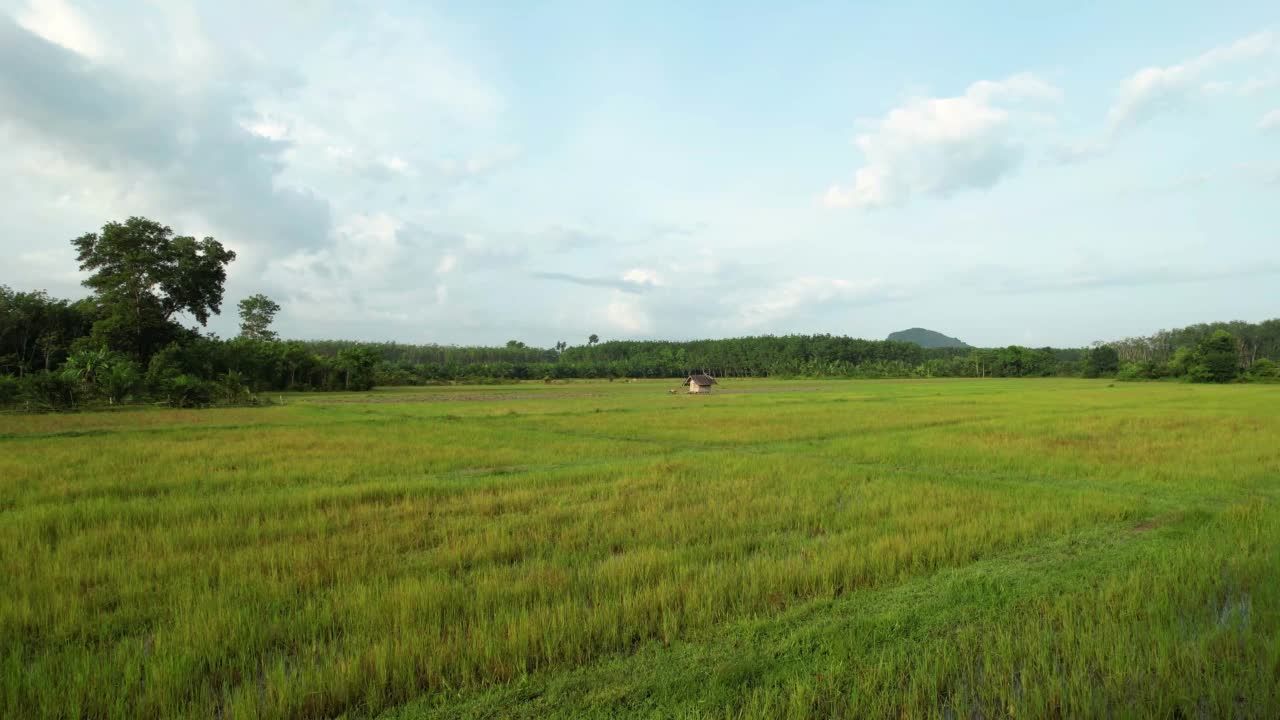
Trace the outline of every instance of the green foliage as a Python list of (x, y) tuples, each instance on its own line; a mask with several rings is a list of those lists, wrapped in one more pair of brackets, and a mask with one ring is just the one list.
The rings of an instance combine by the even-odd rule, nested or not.
[(14, 404), (19, 398), (21, 386), (17, 377), (6, 375), (0, 375), (0, 407), (8, 406)]
[(112, 404), (125, 400), (139, 387), (141, 378), (137, 365), (126, 357), (103, 348), (81, 348), (74, 351), (69, 357), (62, 371), (64, 375), (77, 381), (82, 387), (81, 400), (88, 396), (100, 396)]
[(1224, 383), (1229, 382), (1236, 378), (1240, 370), (1236, 339), (1225, 330), (1218, 330), (1200, 342), (1196, 348), (1193, 361), (1188, 374), (1193, 382)]
[(139, 388), (142, 382), (142, 376), (136, 364), (126, 358), (119, 358), (108, 366), (105, 372), (100, 375), (98, 379), (97, 388), (110, 404), (114, 404), (128, 400)]
[(378, 363), (379, 359), (375, 351), (367, 347), (353, 347), (339, 352), (336, 361), (337, 367), (343, 378), (342, 390), (368, 390), (374, 388), (375, 376), (375, 369)]
[(60, 372), (39, 371), (22, 376), (19, 381), (19, 396), (31, 408), (37, 410), (68, 410), (76, 407), (78, 383), (74, 377)]
[[(1162, 330), (1149, 336), (1123, 339), (1109, 343), (1115, 346), (1124, 361), (1152, 360), (1158, 364), (1168, 364), (1173, 374), (1184, 375), (1189, 370), (1190, 364), (1187, 354), (1193, 351), (1200, 343), (1219, 331), (1227, 331), (1236, 341), (1236, 349), (1241, 367), (1246, 367), (1258, 359), (1265, 358), (1280, 360), (1280, 318), (1253, 323), (1239, 321), (1204, 323), (1171, 330)], [(1184, 356), (1177, 363), (1179, 354)]]
[(1085, 356), (1083, 366), (1083, 375), (1088, 378), (1107, 377), (1114, 376), (1119, 370), (1120, 359), (1116, 348), (1110, 345), (1099, 345), (1089, 350)]
[(235, 370), (227, 370), (224, 374), (218, 377), (215, 383), (220, 400), (229, 404), (238, 404), (247, 402), (252, 399), (252, 394), (246, 384), (246, 379), (243, 374)]
[(78, 381), (91, 387), (95, 386), (109, 367), (120, 360), (119, 356), (104, 347), (93, 349), (82, 349), (75, 352), (70, 355), (63, 367), (63, 372)]
[(1248, 373), (1248, 377), (1252, 380), (1258, 382), (1280, 382), (1280, 363), (1264, 358), (1254, 362), (1249, 368)]
[(277, 339), (277, 334), (269, 328), (275, 316), (281, 309), (279, 305), (265, 295), (259, 293), (239, 301), (238, 307), (241, 320), (240, 333), (241, 337), (252, 340), (272, 341)]
[(1122, 364), (1116, 375), (1116, 379), (1127, 381), (1150, 380), (1159, 379), (1168, 375), (1167, 368), (1159, 365), (1151, 360), (1135, 362), (1126, 362)]
[(211, 404), (215, 391), (220, 390), (218, 386), (197, 376), (189, 374), (180, 374), (164, 379), (160, 384), (159, 393), (171, 407), (182, 408), (192, 408), (205, 407)]
[(82, 283), (93, 290), (103, 316), (95, 326), (95, 334), (111, 348), (147, 361), (153, 351), (172, 338), (172, 317), (178, 313), (188, 313), (203, 326), (221, 308), (227, 266), (236, 255), (209, 236), (200, 241), (188, 236), (176, 236), (168, 226), (140, 217), (132, 217), (123, 223), (112, 222), (104, 225), (100, 233), (90, 233), (73, 240), (81, 270), (93, 273)]
[(1168, 375), (1175, 377), (1182, 377), (1188, 374), (1194, 362), (1194, 349), (1189, 347), (1180, 347), (1173, 354), (1165, 366)]
[(75, 303), (53, 298), (43, 291), (16, 292), (0, 284), (0, 372), (20, 375), (37, 370), (52, 370), (61, 364), (74, 340), (86, 333), (91, 320), (89, 307), (82, 303)]
[(220, 364), (220, 353), (223, 343), (194, 334), (183, 343), (171, 343), (153, 355), (148, 366), (147, 383), (153, 393), (168, 396), (167, 384), (176, 376), (185, 375), (202, 378), (213, 378), (218, 372)]

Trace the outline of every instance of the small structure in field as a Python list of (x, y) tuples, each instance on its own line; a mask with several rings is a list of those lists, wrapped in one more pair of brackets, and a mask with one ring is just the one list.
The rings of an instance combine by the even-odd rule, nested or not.
[(686, 379), (682, 385), (688, 387), (688, 392), (692, 394), (706, 394), (710, 393), (713, 385), (718, 383), (712, 376), (704, 374), (692, 374)]

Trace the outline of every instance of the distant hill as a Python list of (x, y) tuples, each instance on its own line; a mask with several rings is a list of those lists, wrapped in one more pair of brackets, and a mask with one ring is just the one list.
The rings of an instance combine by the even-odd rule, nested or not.
[(926, 348), (938, 348), (945, 347), (965, 348), (972, 347), (958, 339), (944, 335), (938, 332), (922, 328), (913, 328), (891, 333), (886, 340), (893, 341), (915, 343)]

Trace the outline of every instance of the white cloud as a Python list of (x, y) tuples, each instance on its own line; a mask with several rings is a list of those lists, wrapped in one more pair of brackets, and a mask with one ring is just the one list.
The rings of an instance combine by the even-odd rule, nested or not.
[(966, 95), (980, 102), (1021, 101), (1036, 101), (1052, 103), (1060, 103), (1064, 98), (1061, 90), (1031, 73), (1020, 73), (1001, 81), (989, 81), (985, 80), (974, 83), (967, 89)]
[(621, 278), (623, 282), (639, 286), (657, 287), (664, 284), (663, 278), (655, 272), (651, 270), (642, 268), (632, 268), (623, 273)]
[(448, 159), (442, 160), (439, 164), (440, 171), (448, 176), (458, 178), (476, 178), (490, 173), (511, 163), (521, 156), (521, 150), (518, 146), (506, 144), (476, 154), (464, 160)]
[(446, 274), (452, 271), (457, 266), (457, 255), (453, 254), (445, 254), (436, 265), (436, 274)]
[(1268, 30), (1248, 36), (1229, 45), (1216, 48), (1180, 63), (1163, 67), (1155, 66), (1140, 70), (1123, 82), (1117, 98), (1108, 114), (1108, 131), (1113, 134), (1127, 127), (1145, 122), (1160, 113), (1183, 104), (1199, 93), (1214, 94), (1229, 88), (1235, 91), (1246, 89), (1251, 92), (1264, 80), (1252, 79), (1239, 83), (1205, 82), (1205, 75), (1228, 65), (1254, 60), (1274, 54), (1276, 49), (1276, 36)]
[(254, 135), (275, 141), (281, 141), (287, 138), (289, 134), (289, 130), (288, 126), (281, 122), (272, 120), (264, 117), (253, 120), (253, 121), (241, 122), (241, 126)]
[(1276, 109), (1266, 114), (1260, 121), (1257, 126), (1260, 131), (1268, 132), (1280, 130), (1280, 109)]
[(612, 330), (628, 334), (644, 334), (650, 332), (652, 328), (652, 322), (649, 316), (641, 307), (639, 301), (634, 297), (615, 291), (612, 295), (610, 301), (599, 315), (599, 320)]
[(897, 297), (901, 294), (890, 288), (881, 280), (876, 278), (855, 282), (842, 279), (817, 276), (801, 276), (783, 283), (769, 290), (758, 299), (741, 306), (740, 317), (743, 325), (747, 327), (764, 325), (795, 316), (801, 311), (831, 304), (868, 304)]
[(1022, 112), (1021, 106), (1054, 103), (1062, 99), (1062, 91), (1031, 74), (1018, 74), (1001, 82), (982, 81), (971, 84), (964, 95), (945, 98), (918, 97), (884, 115), (874, 132), (862, 134), (855, 140), (867, 163), (856, 172), (852, 186), (832, 186), (823, 197), (827, 207), (875, 208), (902, 204), (918, 195), (946, 196), (961, 190), (990, 187), (1018, 167), (1024, 154), (1021, 133), (1034, 114)]
[(86, 19), (74, 8), (64, 0), (30, 0), (24, 9), (15, 16), (19, 25), (49, 41), (83, 56), (96, 59), (103, 56), (103, 44)]
[(408, 172), (410, 167), (408, 162), (401, 157), (393, 155), (383, 160), (382, 162), (384, 166), (393, 171), (399, 173), (404, 173)]
[(1251, 77), (1240, 81), (1213, 81), (1205, 83), (1201, 88), (1206, 95), (1219, 96), (1252, 97), (1277, 85), (1277, 77)]

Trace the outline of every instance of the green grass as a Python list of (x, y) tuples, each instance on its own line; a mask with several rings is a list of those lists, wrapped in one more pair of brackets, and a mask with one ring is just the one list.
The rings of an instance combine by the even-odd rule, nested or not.
[(292, 395), (267, 408), (0, 417), (0, 717), (444, 718), (465, 717), (1277, 717), (1280, 709), (1280, 387), (1125, 384), (1075, 380), (943, 381), (729, 381), (712, 397), (669, 396), (660, 382), (384, 389), (368, 395)]

